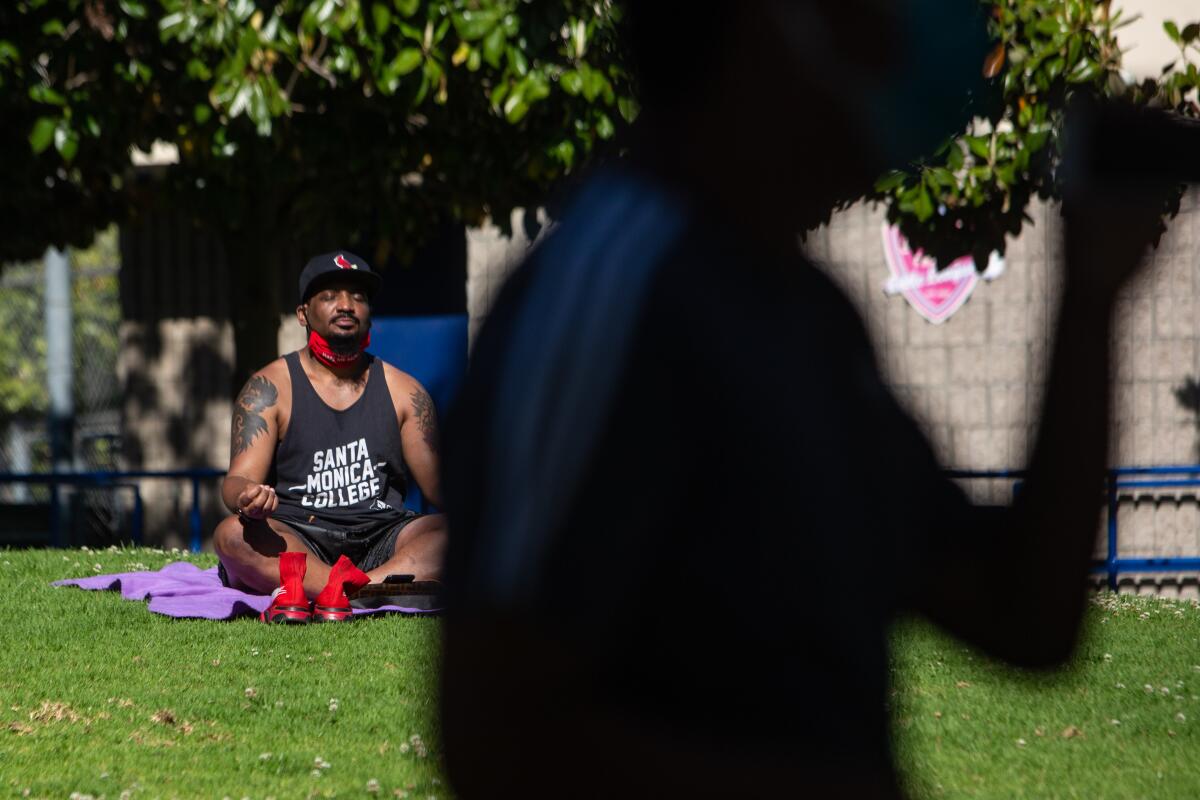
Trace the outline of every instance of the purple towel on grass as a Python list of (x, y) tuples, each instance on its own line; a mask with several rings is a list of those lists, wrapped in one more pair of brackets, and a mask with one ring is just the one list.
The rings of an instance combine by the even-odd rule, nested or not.
[[(149, 600), (148, 609), (152, 612), (172, 617), (224, 620), (246, 615), (259, 615), (269, 604), (270, 596), (251, 594), (224, 586), (218, 577), (217, 568), (202, 569), (188, 562), (173, 562), (158, 571), (120, 573), (54, 581), (54, 586), (75, 586), (87, 590), (108, 590), (119, 589), (123, 597), (130, 600)], [(390, 606), (383, 606), (372, 609), (353, 609), (356, 615), (395, 612), (417, 614), (436, 613), (427, 610)]]

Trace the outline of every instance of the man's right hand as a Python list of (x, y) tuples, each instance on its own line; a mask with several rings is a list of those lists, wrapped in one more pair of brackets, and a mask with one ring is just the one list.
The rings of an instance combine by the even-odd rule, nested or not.
[(239, 515), (253, 519), (264, 519), (270, 516), (278, 507), (278, 499), (273, 487), (260, 484), (252, 484), (245, 487), (239, 494), (237, 498), (237, 510)]

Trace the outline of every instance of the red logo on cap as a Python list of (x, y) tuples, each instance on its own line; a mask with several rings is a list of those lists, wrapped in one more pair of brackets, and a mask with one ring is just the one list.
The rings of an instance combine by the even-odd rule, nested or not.
[(342, 254), (337, 254), (334, 259), (336, 265), (342, 269), (357, 269), (356, 265), (346, 259)]

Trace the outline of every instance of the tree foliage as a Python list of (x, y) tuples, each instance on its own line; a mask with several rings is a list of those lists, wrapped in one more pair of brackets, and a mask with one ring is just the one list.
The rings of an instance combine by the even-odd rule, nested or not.
[[(606, 0), (533, 3), (516, 0), (233, 0), (18, 0), (0, 7), (0, 146), (16, 156), (0, 198), (0, 259), (35, 258), (48, 243), (86, 245), (96, 227), (137, 217), (142, 209), (162, 207), (164, 191), (175, 205), (223, 236), (229, 252), (255, 268), (240, 272), (231, 299), (240, 377), (273, 356), (279, 298), (275, 252), (280, 242), (313, 230), (338, 231), (338, 245), (359, 248), (371, 260), (406, 259), (445, 220), (477, 222), (489, 215), (505, 226), (513, 208), (543, 201), (552, 185), (602, 149), (638, 111), (615, 34), (621, 10)], [(129, 177), (129, 148), (148, 150), (155, 139), (176, 143), (181, 161), (152, 193)]]
[[(473, 222), (488, 213), (502, 220), (515, 205), (542, 196), (550, 183), (576, 166), (637, 113), (614, 33), (620, 10), (605, 2), (528, 3), (517, 0), (290, 0), (269, 4), (245, 0), (66, 0), (20, 0), (0, 11), (0, 95), (8, 138), (28, 140), (24, 171), (5, 180), (23, 191), (5, 202), (26, 208), (25, 221), (58, 209), (62, 227), (33, 224), (28, 241), (6, 243), (5, 258), (36, 256), (48, 241), (81, 244), (94, 227), (120, 214), (132, 197), (124, 182), (130, 145), (147, 150), (156, 138), (179, 145), (182, 183), (202, 190), (213, 202), (194, 199), (202, 213), (234, 228), (249, 222), (235, 192), (268, 178), (285, 200), (278, 221), (291, 227), (332, 208), (351, 218), (384, 217), (399, 225), (407, 242), (436, 209)], [(354, 189), (330, 199), (329, 187), (343, 184)]]
[[(240, 376), (272, 354), (277, 322), (262, 310), (280, 307), (272, 253), (279, 243), (311, 228), (339, 231), (340, 241), (378, 262), (411, 255), (442, 220), (476, 222), (488, 215), (504, 226), (512, 208), (543, 202), (553, 184), (596, 157), (637, 114), (636, 91), (618, 40), (622, 3), (612, 0), (210, 0), (16, 0), (0, 5), (0, 142), (7, 157), (0, 211), (0, 260), (36, 257), (48, 243), (86, 245), (94, 230), (162, 203), (162, 193), (129, 178), (129, 149), (162, 140), (177, 144), (181, 162), (166, 175), (171, 202), (222, 235), (231, 251), (256, 268), (239, 274), (232, 299)], [(1074, 93), (1084, 91), (1196, 113), (1198, 24), (1165, 27), (1181, 54), (1158, 80), (1132, 85), (1123, 80), (1115, 33), (1123, 22), (1106, 0), (983, 0), (997, 44), (982, 66), (993, 88), (974, 124), (921, 162), (882, 177), (868, 196), (881, 201), (912, 241), (945, 262), (965, 252), (986, 253), (1020, 232), (1033, 197), (1057, 197), (1056, 171), (1065, 106)]]
[[(871, 196), (887, 204), (888, 218), (898, 224), (909, 240), (944, 264), (964, 254), (973, 252), (979, 265), (985, 264), (990, 250), (1004, 251), (1007, 236), (1017, 236), (1028, 219), (1026, 209), (1033, 198), (1055, 199), (1061, 195), (1058, 172), (1066, 107), (1078, 92), (1170, 109), (1192, 117), (1200, 113), (1195, 97), (1200, 75), (1189, 57), (1200, 52), (1200, 24), (1190, 24), (1181, 29), (1172, 21), (1163, 26), (1180, 50), (1180, 56), (1164, 67), (1160, 78), (1133, 83), (1122, 70), (1116, 32), (1128, 22), (1104, 0), (983, 0), (996, 44), (981, 66), (993, 92), (968, 130), (951, 138), (926, 159), (880, 177)], [(1178, 209), (1178, 195), (1165, 211), (1172, 216)]]

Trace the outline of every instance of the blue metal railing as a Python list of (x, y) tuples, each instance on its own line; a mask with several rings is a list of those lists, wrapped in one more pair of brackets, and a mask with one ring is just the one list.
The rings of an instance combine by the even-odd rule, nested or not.
[(58, 547), (63, 544), (62, 521), (63, 517), (58, 489), (59, 485), (84, 486), (90, 488), (117, 488), (133, 490), (134, 506), (130, 535), (134, 543), (141, 543), (144, 514), (143, 502), (139, 486), (128, 481), (135, 479), (163, 479), (188, 480), (191, 484), (191, 504), (189, 516), (190, 550), (199, 551), (202, 543), (202, 526), (200, 482), (225, 476), (225, 471), (211, 468), (195, 468), (175, 470), (158, 470), (21, 473), (0, 473), (0, 483), (44, 484), (50, 487), (50, 514), (51, 544)]
[[(1105, 558), (1094, 562), (1092, 573), (1106, 575), (1108, 588), (1116, 592), (1121, 572), (1200, 572), (1200, 556), (1146, 557), (1120, 557), (1118, 543), (1119, 493), (1124, 489), (1160, 489), (1200, 487), (1200, 464), (1144, 467), (1118, 467), (1107, 470), (1105, 489), (1106, 511), (1106, 535), (1107, 545)], [(1025, 470), (946, 470), (948, 477), (963, 479), (1005, 479), (1014, 480), (1014, 494), (1026, 474)], [(1133, 476), (1152, 476), (1144, 478)]]
[[(1116, 591), (1118, 577), (1123, 572), (1200, 572), (1200, 556), (1146, 557), (1120, 557), (1118, 546), (1118, 518), (1119, 492), (1124, 489), (1200, 488), (1200, 464), (1188, 465), (1144, 467), (1117, 467), (1108, 470), (1105, 491), (1107, 518), (1106, 534), (1107, 550), (1105, 558), (1094, 562), (1092, 572), (1106, 575), (1109, 588)], [(212, 468), (155, 471), (149, 470), (79, 472), (17, 473), (0, 473), (0, 483), (44, 484), (51, 487), (51, 544), (62, 544), (61, 513), (58, 484), (127, 489), (133, 493), (134, 503), (131, 537), (136, 544), (142, 542), (143, 502), (138, 484), (128, 482), (137, 478), (187, 480), (191, 482), (191, 504), (189, 514), (190, 549), (197, 552), (202, 546), (201, 481), (223, 477), (226, 471)], [(948, 477), (959, 479), (988, 479), (1013, 480), (1015, 493), (1026, 474), (1024, 470), (953, 470), (945, 470)]]

